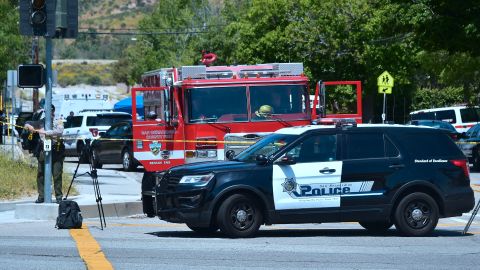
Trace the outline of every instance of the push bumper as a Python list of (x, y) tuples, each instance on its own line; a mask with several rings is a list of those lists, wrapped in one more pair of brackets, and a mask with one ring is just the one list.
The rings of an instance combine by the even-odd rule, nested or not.
[(156, 212), (160, 219), (174, 223), (186, 223), (200, 227), (206, 227), (210, 225), (211, 218), (211, 212), (205, 204), (206, 187), (201, 189), (198, 189), (180, 192), (174, 192), (162, 193), (158, 192), (155, 194), (156, 202)]

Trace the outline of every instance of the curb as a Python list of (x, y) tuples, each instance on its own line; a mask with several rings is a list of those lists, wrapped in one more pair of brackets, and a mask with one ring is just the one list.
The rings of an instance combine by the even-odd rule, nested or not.
[[(58, 205), (54, 203), (48, 204), (23, 203), (15, 205), (15, 218), (18, 219), (41, 220), (56, 220), (58, 213)], [(141, 201), (134, 201), (130, 202), (103, 203), (104, 213), (105, 217), (122, 217), (140, 214), (143, 213)], [(83, 218), (94, 218), (99, 217), (99, 213), (97, 204), (91, 204), (87, 205), (80, 205)]]

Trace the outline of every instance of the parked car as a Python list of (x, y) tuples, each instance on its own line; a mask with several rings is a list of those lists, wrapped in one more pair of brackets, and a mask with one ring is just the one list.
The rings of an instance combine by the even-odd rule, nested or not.
[(453, 124), (458, 132), (465, 132), (467, 129), (480, 122), (480, 107), (456, 106), (451, 107), (446, 107), (429, 109), (425, 109), (411, 112), (410, 115), (410, 120), (441, 120)]
[(100, 132), (100, 137), (92, 142), (91, 146), (93, 163), (96, 168), (102, 168), (103, 164), (122, 164), (124, 171), (130, 171), (136, 168), (140, 164), (133, 156), (133, 144), (132, 125), (131, 120), (127, 122), (121, 122), (113, 125), (105, 132)]
[(435, 128), (444, 129), (448, 131), (451, 137), (454, 141), (456, 141), (461, 137), (461, 133), (457, 132), (456, 128), (451, 124), (447, 122), (439, 120), (412, 120), (407, 123), (407, 124), (411, 125), (420, 126), (427, 126)]
[(300, 223), (357, 222), (366, 229), (375, 232), (387, 231), (393, 224), (400, 233), (407, 236), (422, 236), (430, 234), (437, 225), (439, 218), (459, 216), (472, 210), (475, 203), (466, 158), (444, 130), (423, 127), (392, 125), (352, 125), (290, 127), (281, 129), (263, 138), (233, 158), (229, 161), (215, 161), (177, 166), (156, 174), (153, 194), (155, 206), (149, 209), (163, 220), (176, 223), (182, 222), (196, 232), (213, 232), (219, 230), (229, 237), (254, 237), (261, 225)]
[(90, 142), (99, 137), (99, 132), (104, 132), (114, 124), (120, 122), (131, 120), (131, 114), (120, 112), (84, 112), (74, 116), (67, 129), (65, 127), (63, 134), (65, 145), (66, 156), (79, 156), (84, 161), (88, 159), (87, 153), (83, 151), (86, 143)]
[(457, 143), (457, 144), (469, 161), (469, 163), (473, 165), (473, 171), (480, 171), (480, 124), (476, 124), (465, 132), (462, 137)]

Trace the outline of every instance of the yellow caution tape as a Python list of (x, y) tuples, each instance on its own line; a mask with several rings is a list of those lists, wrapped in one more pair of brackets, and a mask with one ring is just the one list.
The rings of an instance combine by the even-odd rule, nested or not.
[[(150, 139), (122, 139), (106, 138), (102, 138), (100, 137), (93, 140), (116, 141), (133, 141), (131, 142), (139, 141), (152, 142), (175, 143), (194, 143), (217, 144), (246, 144), (250, 145), (255, 143), (257, 141), (225, 141), (203, 140), (184, 140)], [(86, 138), (80, 137), (66, 137), (62, 136), (57, 138), (65, 140), (83, 140)], [(20, 126), (0, 121), (0, 123), (24, 129), (27, 128)], [(34, 139), (32, 133), (30, 133), (28, 139), (30, 140)], [(37, 133), (37, 130), (32, 131)]]

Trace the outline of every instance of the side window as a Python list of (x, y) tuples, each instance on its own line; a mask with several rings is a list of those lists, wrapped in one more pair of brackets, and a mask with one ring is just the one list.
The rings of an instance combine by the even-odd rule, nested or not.
[(81, 127), (83, 119), (83, 116), (74, 116), (70, 126), (70, 128), (74, 128)]
[(347, 146), (346, 157), (348, 159), (356, 159), (377, 158), (381, 158), (385, 157), (384, 139), (383, 134), (379, 132), (375, 133), (348, 133), (346, 136), (346, 148)]
[(110, 137), (117, 135), (118, 131), (118, 127), (114, 127), (110, 129), (105, 133), (109, 136)]
[(467, 122), (476, 122), (480, 121), (480, 108), (463, 108), (465, 109), (460, 109), (461, 119), (462, 117), (462, 122), (466, 123)]
[(128, 126), (126, 125), (123, 125), (119, 126), (119, 135), (122, 136), (127, 136), (128, 134)]
[(96, 122), (97, 116), (88, 116), (86, 121), (86, 125), (89, 126), (96, 126)]
[(322, 134), (308, 137), (303, 141), (295, 147), (288, 152), (288, 154), (295, 158), (297, 163), (320, 162), (335, 161), (337, 152), (337, 135)]

